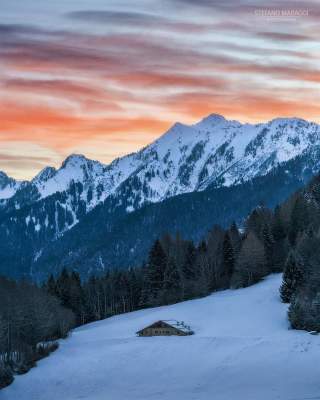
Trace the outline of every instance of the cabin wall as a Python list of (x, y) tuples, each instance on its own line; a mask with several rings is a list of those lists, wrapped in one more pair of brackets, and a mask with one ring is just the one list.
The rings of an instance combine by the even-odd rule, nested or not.
[(185, 334), (173, 328), (167, 327), (156, 327), (152, 328), (147, 328), (142, 331), (139, 335), (140, 336), (169, 336), (174, 335), (181, 336), (185, 336)]

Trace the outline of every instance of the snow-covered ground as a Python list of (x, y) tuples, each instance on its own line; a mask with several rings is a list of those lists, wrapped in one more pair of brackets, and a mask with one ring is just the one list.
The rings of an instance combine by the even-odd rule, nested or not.
[[(72, 400), (81, 399), (104, 400), (261, 400), (293, 400), (320, 399), (320, 376), (318, 367), (320, 358), (320, 336), (313, 336), (305, 332), (289, 330), (286, 315), (286, 306), (280, 303), (278, 293), (281, 275), (272, 275), (263, 282), (249, 288), (219, 292), (205, 298), (159, 308), (145, 310), (119, 316), (85, 326), (74, 331), (70, 338), (61, 342), (61, 348), (25, 375), (17, 377), (14, 383), (0, 393), (0, 400)], [(188, 337), (158, 337), (144, 338), (134, 336), (137, 330), (159, 319), (175, 319), (182, 320), (191, 325), (196, 334)]]

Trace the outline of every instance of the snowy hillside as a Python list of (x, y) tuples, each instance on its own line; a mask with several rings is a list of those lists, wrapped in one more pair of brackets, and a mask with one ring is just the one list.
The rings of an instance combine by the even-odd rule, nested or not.
[[(125, 314), (85, 326), (74, 331), (71, 338), (61, 342), (61, 348), (25, 375), (17, 377), (14, 383), (1, 392), (1, 400), (73, 400), (77, 399), (104, 400), (175, 400), (179, 399), (194, 400), (257, 400), (292, 400), (318, 398), (320, 392), (319, 375), (316, 367), (320, 356), (320, 338), (304, 332), (289, 330), (286, 315), (286, 306), (280, 303), (278, 293), (281, 277), (275, 274), (256, 286), (244, 289), (219, 292), (205, 298), (168, 306)], [(196, 334), (188, 337), (159, 337), (143, 338), (134, 336), (137, 330), (159, 319), (180, 319), (191, 325)]]

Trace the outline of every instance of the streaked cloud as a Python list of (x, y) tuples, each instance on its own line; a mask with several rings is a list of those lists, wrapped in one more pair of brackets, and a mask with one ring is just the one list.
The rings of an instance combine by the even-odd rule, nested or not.
[(150, 29), (171, 30), (185, 33), (192, 32), (201, 32), (211, 28), (210, 24), (204, 24), (193, 22), (183, 22), (183, 21), (153, 14), (147, 13), (115, 11), (95, 10), (84, 10), (80, 11), (68, 12), (65, 16), (75, 21), (85, 22), (86, 24), (91, 23), (97, 23), (110, 26), (110, 25), (118, 27), (133, 28), (139, 27), (145, 29)]

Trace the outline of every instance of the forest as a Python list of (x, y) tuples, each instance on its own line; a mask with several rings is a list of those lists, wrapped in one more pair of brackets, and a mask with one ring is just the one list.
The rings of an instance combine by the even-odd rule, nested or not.
[(57, 339), (66, 337), (71, 328), (75, 326), (75, 318), (72, 311), (62, 306), (59, 299), (50, 295), (45, 288), (39, 288), (35, 284), (24, 281), (16, 282), (4, 278), (0, 278), (0, 388), (5, 387), (13, 381), (13, 375), (25, 373), (36, 364), (38, 360), (46, 356), (57, 348)]
[(253, 210), (240, 230), (234, 222), (227, 230), (215, 225), (199, 243), (187, 240), (178, 234), (172, 236), (167, 234), (155, 241), (149, 252), (147, 260), (139, 267), (125, 270), (113, 269), (100, 276), (91, 276), (88, 280), (82, 281), (77, 271), (68, 269), (66, 265), (57, 276), (51, 275), (41, 286), (25, 281), (15, 282), (2, 277), (0, 282), (0, 388), (12, 383), (14, 374), (24, 373), (38, 361), (57, 347), (56, 339), (67, 337), (71, 328), (115, 315), (145, 308), (171, 304), (208, 295), (212, 292), (229, 288), (235, 289), (252, 285), (271, 273), (284, 271), (279, 296), (283, 302), (290, 303), (288, 315), (292, 328), (313, 331), (320, 331), (320, 178), (316, 176), (305, 189), (299, 191), (272, 211), (262, 206)]

